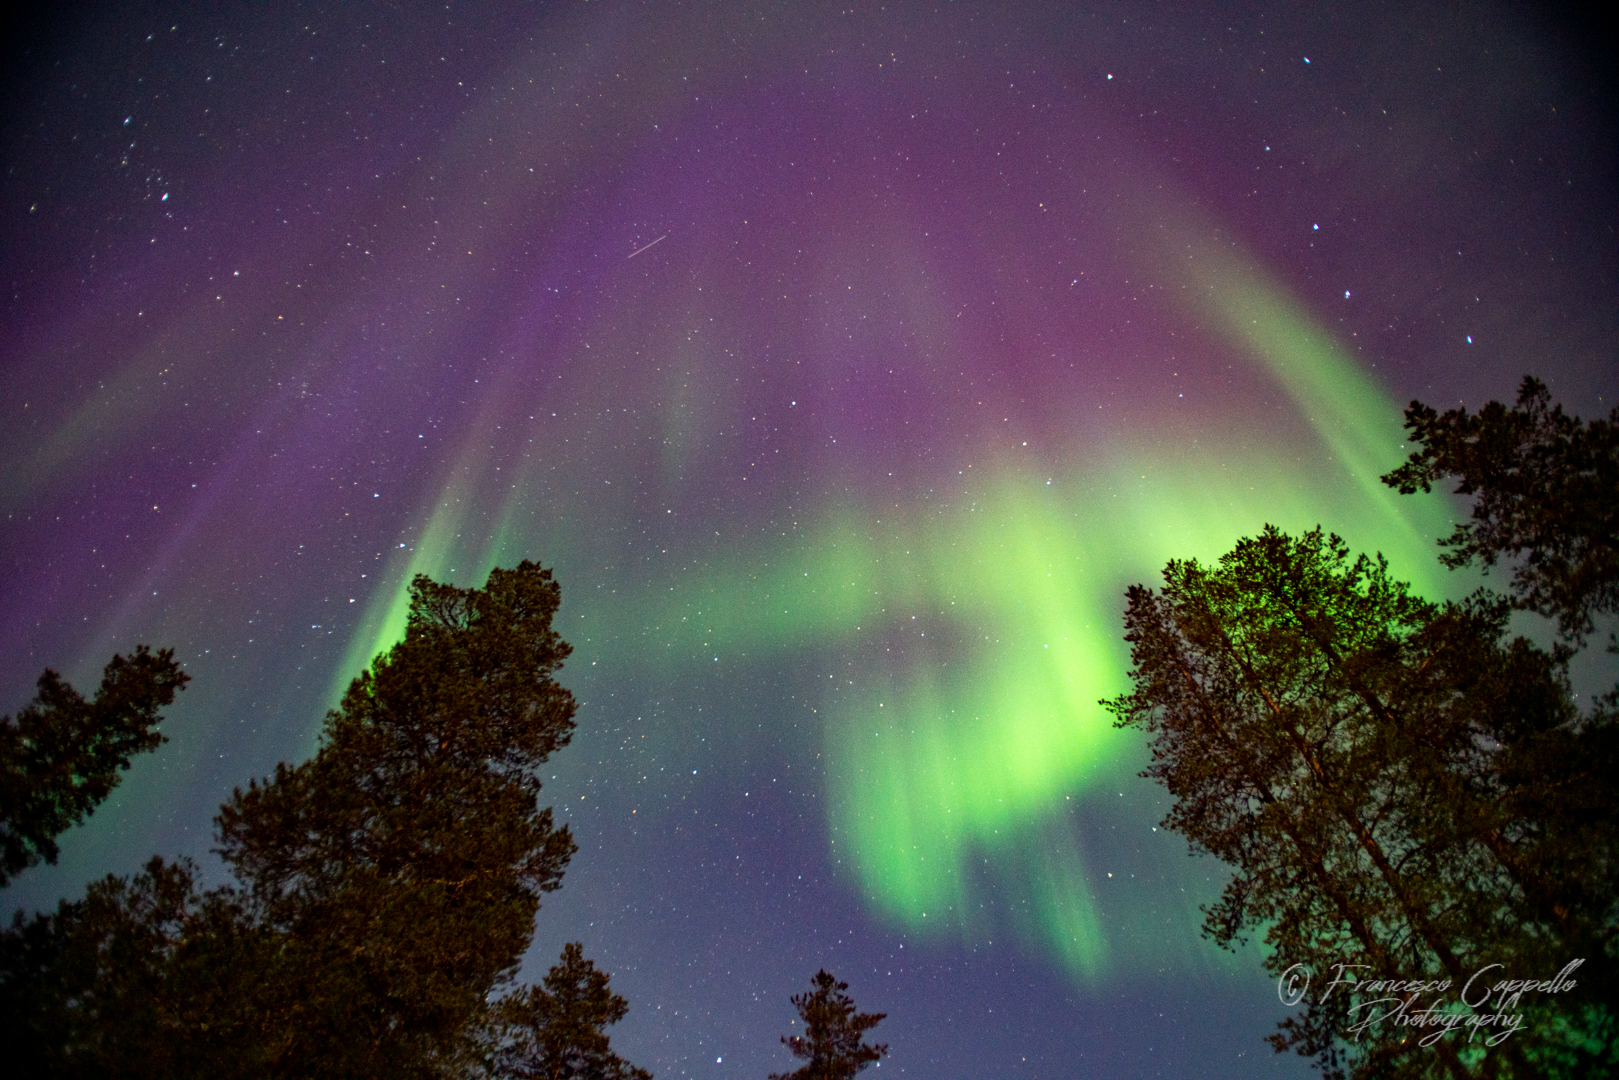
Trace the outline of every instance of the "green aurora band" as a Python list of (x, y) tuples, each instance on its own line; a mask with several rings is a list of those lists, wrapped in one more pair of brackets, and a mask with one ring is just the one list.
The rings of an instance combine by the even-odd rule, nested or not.
[[(1435, 560), (1433, 538), (1448, 531), (1452, 507), (1444, 497), (1400, 498), (1376, 479), (1403, 457), (1400, 411), (1373, 379), (1278, 287), (1219, 246), (1190, 246), (1164, 260), (1195, 316), (1267, 371), (1314, 430), (1321, 445), (1306, 453), (1263, 436), (1119, 446), (1056, 477), (1010, 462), (979, 469), (972, 502), (871, 506), (847, 502), (773, 548), (734, 551), (651, 604), (599, 617), (658, 626), (660, 655), (617, 658), (656, 667), (668, 656), (724, 650), (766, 666), (772, 656), (837, 645), (870, 663), (823, 705), (830, 843), (875, 915), (910, 932), (985, 940), (999, 930), (983, 903), (997, 883), (1014, 933), (1089, 984), (1149, 965), (1194, 968), (1227, 964), (1199, 940), (1197, 905), (1208, 893), (1159, 862), (1138, 879), (1109, 881), (1085, 864), (1073, 818), (1118, 811), (1101, 800), (1140, 767), (1140, 741), (1116, 731), (1097, 701), (1125, 689), (1128, 655), (1121, 637), (1122, 590), (1133, 581), (1151, 581), (1170, 558), (1212, 559), (1269, 521), (1293, 532), (1324, 524), (1360, 550), (1381, 550), (1397, 573), (1429, 597), (1454, 593)], [(535, 537), (508, 497), (496, 529), (477, 521), (467, 482), (483, 472), (477, 450), (466, 450), (413, 548), (386, 575), (400, 585), (375, 597), (341, 669), (343, 680), (401, 634), (409, 580), (417, 572), (480, 581), (490, 567), (543, 550), (552, 563), (567, 534)], [(1179, 856), (1178, 839), (1157, 845)]]

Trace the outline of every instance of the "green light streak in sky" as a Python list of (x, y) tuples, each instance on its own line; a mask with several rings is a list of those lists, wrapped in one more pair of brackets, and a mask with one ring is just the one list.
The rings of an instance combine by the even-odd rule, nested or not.
[(403, 638), (409, 606), (409, 587), (416, 574), (425, 574), (437, 580), (482, 586), (495, 563), (501, 537), (499, 531), (485, 542), (482, 555), (469, 557), (471, 545), (465, 542), (469, 529), (470, 507), (454, 493), (446, 493), (434, 508), (416, 543), (390, 554), (387, 569), (378, 579), (388, 584), (372, 593), (337, 671), (328, 696), (335, 705), (359, 671), (370, 667), (374, 658)]
[[(877, 913), (917, 931), (948, 930), (975, 935), (972, 863), (1037, 858), (1045, 869), (1026, 880), (1042, 939), (1076, 974), (1093, 979), (1107, 968), (1110, 935), (1185, 961), (1195, 945), (1195, 900), (1186, 901), (1185, 939), (1107, 924), (1088, 890), (1069, 886), (1089, 880), (1075, 847), (1042, 839), (1078, 798), (1127, 767), (1131, 745), (1095, 702), (1123, 690), (1128, 660), (1120, 630), (1123, 586), (1149, 579), (1172, 557), (1213, 558), (1269, 521), (1298, 532), (1324, 520), (1362, 524), (1343, 531), (1366, 547), (1374, 544), (1384, 508), (1328, 477), (1311, 476), (1287, 456), (1203, 445), (1190, 452), (1141, 451), (1098, 476), (1053, 482), (1005, 468), (993, 473), (975, 504), (948, 512), (920, 506), (864, 515), (845, 512), (805, 542), (717, 572), (682, 601), (690, 644), (754, 653), (844, 642), (862, 645), (871, 659), (852, 690), (837, 696), (826, 733), (832, 831)], [(1382, 545), (1396, 566), (1432, 590), (1431, 548)]]
[(1378, 510), (1384, 545), (1391, 542), (1391, 533), (1399, 533), (1401, 544), (1418, 544), (1431, 558), (1433, 538), (1449, 531), (1448, 506), (1441, 500), (1411, 500), (1382, 484), (1379, 477), (1400, 463), (1406, 454), (1402, 414), (1377, 382), (1273, 282), (1244, 267), (1226, 250), (1206, 244), (1186, 261), (1201, 308), (1224, 334), (1255, 358), (1279, 381), (1364, 498)]
[[(654, 667), (666, 656), (725, 650), (767, 665), (783, 653), (840, 650), (857, 660), (830, 684), (822, 708), (833, 849), (878, 916), (917, 933), (959, 934), (971, 941), (999, 931), (980, 909), (990, 891), (1018, 896), (1007, 915), (1017, 933), (1090, 982), (1133, 964), (1207, 965), (1210, 951), (1197, 938), (1199, 900), (1121, 847), (1119, 877), (1087, 865), (1073, 824), (1101, 812), (1103, 792), (1136, 784), (1138, 744), (1116, 730), (1096, 702), (1124, 690), (1128, 658), (1121, 636), (1122, 591), (1132, 581), (1154, 582), (1170, 558), (1212, 559), (1269, 522), (1295, 533), (1323, 523), (1361, 550), (1381, 550), (1419, 592), (1436, 597), (1454, 588), (1439, 571), (1432, 540), (1450, 529), (1446, 500), (1396, 497), (1376, 480), (1403, 457), (1399, 411), (1371, 378), (1284, 294), (1221, 248), (1178, 252), (1195, 312), (1274, 377), (1317, 434), (1319, 445), (1286, 445), (1257, 419), (1221, 434), (1143, 430), (1140, 444), (1117, 446), (1058, 475), (1034, 474), (1021, 462), (983, 462), (955, 501), (830, 508), (796, 538), (768, 547), (733, 545), (676, 586), (662, 610), (646, 611), (650, 596), (632, 602), (635, 621), (659, 626), (653, 654), (619, 660)], [(498, 553), (533, 552), (535, 539), (511, 496), (474, 567), (466, 543), (471, 512), (450, 483), (413, 550), (388, 575), (397, 584), (376, 597), (341, 669), (343, 681), (401, 634), (409, 579), (421, 572), (480, 583)]]
[(1433, 538), (1449, 530), (1444, 499), (1400, 499), (1376, 480), (1403, 457), (1398, 409), (1367, 375), (1277, 289), (1211, 254), (1196, 274), (1206, 314), (1278, 379), (1315, 428), (1321, 448), (1212, 441), (1120, 448), (1111, 461), (1047, 481), (1013, 467), (988, 470), (973, 504), (943, 511), (922, 504), (864, 513), (844, 508), (806, 541), (718, 568), (665, 624), (687, 623), (705, 647), (751, 652), (848, 642), (865, 648), (869, 665), (836, 700), (826, 731), (831, 831), (875, 911), (912, 930), (975, 934), (975, 867), (987, 866), (1025, 892), (1026, 930), (1081, 978), (1094, 981), (1119, 960), (1112, 948), (1127, 941), (1131, 961), (1198, 962), (1196, 898), (1186, 897), (1176, 932), (1162, 932), (1164, 897), (1134, 908), (1105, 900), (1072, 839), (1054, 839), (1053, 826), (1106, 780), (1134, 770), (1131, 746), (1095, 703), (1124, 689), (1128, 658), (1121, 636), (1122, 589), (1131, 581), (1153, 581), (1170, 558), (1212, 559), (1269, 521), (1295, 533), (1323, 523), (1363, 550), (1381, 550), (1420, 593), (1443, 596), (1449, 588), (1434, 558)]

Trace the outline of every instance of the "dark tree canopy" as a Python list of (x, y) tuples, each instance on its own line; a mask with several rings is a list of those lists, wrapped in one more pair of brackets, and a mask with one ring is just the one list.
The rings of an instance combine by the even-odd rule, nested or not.
[(848, 986), (823, 969), (812, 978), (813, 991), (790, 998), (804, 1025), (804, 1035), (783, 1036), (781, 1040), (796, 1058), (807, 1059), (807, 1063), (791, 1073), (773, 1074), (769, 1080), (847, 1080), (885, 1055), (888, 1049), (886, 1044), (865, 1044), (863, 1036), (884, 1019), (886, 1014), (858, 1014), (852, 1000), (846, 993)]
[(6, 885), (17, 873), (42, 861), (54, 865), (59, 853), (56, 837), (88, 816), (114, 790), (133, 755), (154, 749), (166, 740), (157, 730), (160, 709), (167, 707), (189, 679), (166, 648), (155, 654), (139, 645), (129, 659), (117, 654), (107, 665), (94, 699), (88, 701), (50, 669), (40, 675), (36, 698), (13, 717), (0, 717), (0, 886)]
[(603, 1029), (623, 1019), (629, 1008), (624, 998), (609, 991), (609, 976), (583, 957), (581, 943), (570, 943), (543, 980), (543, 987), (525, 987), (503, 999), (496, 1010), (500, 1044), (491, 1055), (493, 1075), (514, 1080), (652, 1080), (651, 1073), (634, 1066), (615, 1054)]
[(552, 677), (570, 651), (551, 627), (561, 595), (549, 571), (527, 562), (512, 570), (494, 570), (485, 589), (460, 589), (416, 578), (405, 638), (356, 680), (326, 721), (317, 755), (234, 794), (217, 817), (220, 851), (238, 884), (199, 893), (193, 866), (156, 860), (132, 879), (108, 878), (52, 914), (17, 920), (0, 938), (0, 1033), (11, 1059), (33, 1061), (37, 1075), (79, 1076), (430, 1077), (462, 1075), (482, 1069), (494, 988), (510, 981), (530, 940), (541, 895), (557, 887), (575, 844), (538, 803), (538, 767), (571, 737), (575, 701)]
[(1459, 523), (1450, 537), (1439, 541), (1447, 550), (1441, 559), (1455, 569), (1477, 560), (1491, 567), (1503, 556), (1522, 559), (1515, 568), (1511, 588), (1516, 605), (1557, 620), (1560, 634), (1579, 645), (1593, 629), (1593, 616), (1619, 612), (1619, 407), (1606, 419), (1587, 423), (1563, 413), (1541, 381), (1526, 375), (1513, 409), (1491, 400), (1474, 416), (1461, 407), (1442, 413), (1416, 400), (1406, 410), (1406, 429), (1421, 448), (1382, 480), (1408, 495), (1447, 478), (1458, 480), (1456, 494), (1475, 496), (1471, 522)]
[(196, 887), (196, 868), (187, 860), (170, 863), (155, 857), (132, 879), (110, 876), (90, 885), (84, 899), (62, 902), (55, 913), (26, 920), (19, 911), (10, 930), (0, 934), (0, 1051), (13, 1075), (33, 1077), (242, 1077), (275, 1075), (258, 992), (272, 972), (262, 964), (267, 951), (253, 948), (256, 932), (228, 889), (200, 896)]
[(1393, 1025), (1356, 1035), (1352, 1025), (1366, 1017), (1366, 994), (1316, 995), (1271, 1041), (1313, 1057), (1333, 1076), (1599, 1075), (1615, 1065), (1612, 956), (1619, 917), (1612, 778), (1616, 760), (1613, 724), (1579, 721), (1557, 656), (1505, 635), (1509, 605), (1485, 594), (1443, 608), (1411, 596), (1378, 559), (1351, 558), (1342, 540), (1314, 531), (1296, 540), (1269, 526), (1207, 568), (1192, 560), (1169, 563), (1162, 592), (1131, 587), (1126, 619), (1135, 690), (1107, 704), (1120, 723), (1151, 735), (1152, 776), (1176, 797), (1165, 824), (1234, 868), (1234, 878), (1207, 913), (1206, 933), (1225, 946), (1261, 930), (1272, 949), (1264, 964), (1276, 975), (1299, 963), (1323, 979), (1340, 963), (1370, 979), (1465, 979), (1486, 964), (1501, 963), (1520, 977), (1551, 977), (1568, 959), (1588, 958), (1582, 994), (1525, 1003), (1528, 1028), (1489, 1054), (1459, 1038), (1426, 1049)]
[(481, 1012), (490, 985), (515, 967), (530, 939), (541, 893), (556, 889), (575, 844), (537, 803), (538, 766), (570, 739), (575, 702), (551, 677), (569, 652), (550, 625), (561, 596), (548, 571), (526, 562), (514, 570), (494, 570), (484, 591), (461, 589), (417, 577), (405, 639), (352, 684), (339, 709), (328, 715), (321, 748), (313, 759), (235, 794), (218, 815), (220, 852), (244, 884), (244, 900), (259, 925), (276, 931), (286, 1000), (277, 1007), (298, 1029), (288, 1053), (319, 1061), (359, 1052), (366, 1068), (397, 1068), (448, 1042)]

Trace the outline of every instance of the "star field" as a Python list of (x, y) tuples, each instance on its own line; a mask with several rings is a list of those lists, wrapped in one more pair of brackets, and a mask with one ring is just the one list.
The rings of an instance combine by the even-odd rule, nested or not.
[(614, 1045), (661, 1077), (745, 1077), (785, 1069), (789, 999), (821, 965), (839, 974), (893, 1050), (882, 1071), (929, 1077), (1305, 1076), (1261, 1042), (1284, 1012), (1254, 950), (1225, 956), (1198, 937), (1199, 909), (1225, 879), (1164, 829), (1165, 795), (1137, 775), (1145, 752), (1095, 705), (1123, 688), (1122, 591), (1178, 556), (1213, 557), (1265, 523), (1333, 528), (1436, 598), (1464, 588), (1433, 557), (1458, 503), (1394, 496), (1376, 478), (1399, 463), (1404, 402), (1480, 405), (1534, 371), (1573, 413), (1607, 412), (1615, 394), (1616, 245), (1612, 92), (1572, 30), (1515, 6), (1169, 9), (1143, 4), (577, 3), (390, 8), (311, 4), (209, 10), (130, 4), (114, 15), (53, 15), (15, 35), (6, 93), (0, 425), (0, 711), (20, 706), (44, 666), (86, 684), (114, 650), (173, 645), (194, 680), (165, 725), (170, 744), (137, 763), (113, 798), (5, 899), (37, 907), (160, 852), (210, 858), (212, 812), (232, 788), (308, 752), (335, 693), (398, 634), (413, 574), (480, 586), (489, 568), (533, 557), (556, 569), (581, 728), (545, 787), (581, 849), (540, 916), (530, 976), (576, 939), (631, 1003)]

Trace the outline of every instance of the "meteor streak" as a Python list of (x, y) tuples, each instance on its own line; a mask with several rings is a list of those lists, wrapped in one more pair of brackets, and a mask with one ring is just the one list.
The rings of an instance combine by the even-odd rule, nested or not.
[(631, 253), (627, 258), (632, 258), (660, 242), (670, 234), (665, 234), (657, 239)]

